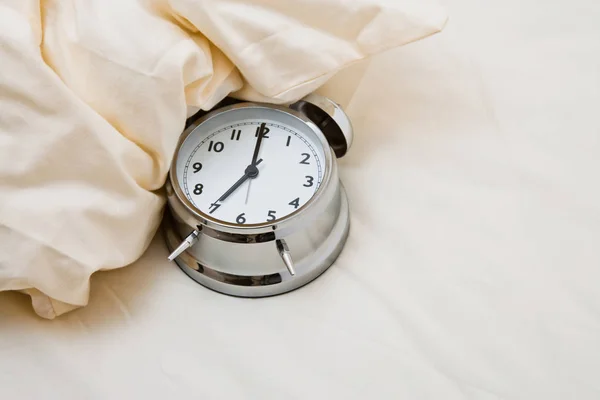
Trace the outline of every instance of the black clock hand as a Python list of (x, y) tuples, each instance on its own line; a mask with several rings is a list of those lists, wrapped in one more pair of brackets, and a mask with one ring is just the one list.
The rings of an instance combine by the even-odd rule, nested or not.
[(239, 180), (234, 183), (232, 187), (227, 190), (216, 202), (222, 202), (227, 198), (248, 179), (255, 178), (258, 174), (258, 168), (255, 166), (260, 164), (264, 160), (260, 159), (255, 163), (257, 164), (252, 164), (247, 167), (243, 176)]
[(252, 180), (250, 180), (248, 184), (248, 185), (245, 201), (246, 206), (248, 203), (249, 196)]
[(251, 165), (257, 165), (257, 160), (259, 152), (265, 129), (266, 123), (261, 123), (259, 131), (257, 137), (256, 145), (255, 146), (252, 160)]

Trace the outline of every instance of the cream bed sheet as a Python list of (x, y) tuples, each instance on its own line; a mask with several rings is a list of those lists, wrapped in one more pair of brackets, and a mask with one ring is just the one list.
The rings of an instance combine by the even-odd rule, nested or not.
[(318, 88), (336, 73), (387, 49), (398, 47), (441, 31), (447, 19), (446, 11), (431, 0), (361, 0), (350, 2), (338, 0), (243, 0), (0, 0), (0, 215), (0, 290), (22, 290), (31, 296), (34, 310), (48, 319), (88, 303), (91, 274), (127, 266), (143, 254), (156, 231), (164, 206), (163, 184), (187, 115), (198, 109), (209, 109), (229, 94), (242, 99), (282, 103), (295, 101)]
[[(341, 174), (352, 205), (352, 226), (348, 244), (337, 263), (319, 279), (294, 293), (269, 299), (247, 300), (218, 295), (197, 285), (166, 259), (167, 252), (158, 236), (144, 257), (133, 266), (93, 276), (90, 305), (49, 322), (32, 315), (28, 297), (14, 293), (0, 293), (0, 397), (34, 399), (40, 398), (323, 399), (575, 399), (600, 399), (600, 101), (600, 3), (593, 0), (575, 0), (567, 2), (444, 0), (452, 17), (443, 34), (373, 59), (347, 109), (357, 129), (354, 148), (341, 162)], [(336, 86), (323, 89), (335, 98)]]

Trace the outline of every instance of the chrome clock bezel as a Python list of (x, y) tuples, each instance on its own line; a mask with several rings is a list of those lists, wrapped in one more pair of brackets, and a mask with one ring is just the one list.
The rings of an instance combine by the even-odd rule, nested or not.
[[(228, 241), (241, 242), (251, 242), (255, 240), (248, 240), (247, 236), (259, 236), (257, 241), (261, 241), (260, 236), (271, 232), (284, 230), (298, 224), (323, 197), (327, 197), (327, 193), (335, 171), (334, 154), (325, 136), (318, 126), (302, 113), (284, 106), (272, 104), (266, 104), (254, 102), (244, 102), (219, 108), (207, 113), (190, 124), (182, 133), (177, 144), (169, 173), (169, 184), (167, 188), (168, 200), (173, 205), (173, 201), (181, 203), (189, 214), (196, 220), (196, 226), (201, 225), (209, 229), (204, 231), (211, 236), (223, 238)], [(256, 224), (238, 224), (221, 220), (203, 212), (188, 200), (178, 181), (177, 163), (182, 145), (189, 136), (204, 123), (223, 114), (242, 108), (253, 108), (272, 111), (277, 110), (295, 118), (308, 127), (314, 133), (322, 148), (325, 158), (323, 176), (320, 186), (310, 199), (296, 210), (275, 220)], [(226, 238), (221, 237), (220, 232), (228, 234)], [(269, 237), (264, 237), (265, 241), (274, 240)], [(237, 234), (243, 236), (236, 238)]]

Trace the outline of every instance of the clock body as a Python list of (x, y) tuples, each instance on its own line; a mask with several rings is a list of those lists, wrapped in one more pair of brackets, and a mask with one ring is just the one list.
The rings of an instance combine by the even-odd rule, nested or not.
[(349, 232), (349, 209), (347, 197), (339, 178), (335, 143), (345, 142), (347, 150), (351, 141), (350, 123), (344, 113), (340, 119), (339, 106), (324, 97), (312, 95), (289, 107), (267, 104), (244, 102), (219, 107), (191, 122), (180, 138), (166, 185), (168, 204), (163, 223), (165, 239), (172, 258), (188, 276), (204, 286), (222, 293), (244, 297), (262, 297), (284, 293), (302, 286), (316, 278), (332, 265), (343, 249)]

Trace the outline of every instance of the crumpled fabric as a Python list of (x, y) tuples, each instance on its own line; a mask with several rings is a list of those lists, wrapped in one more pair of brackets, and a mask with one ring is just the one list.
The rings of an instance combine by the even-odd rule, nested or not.
[(285, 104), (297, 100), (328, 82), (335, 74), (375, 54), (441, 32), (448, 16), (436, 3), (422, 0), (245, 0), (0, 0), (0, 290), (18, 290), (30, 295), (35, 313), (49, 319), (88, 303), (91, 275), (95, 272), (123, 267), (137, 260), (143, 254), (160, 223), (165, 202), (162, 190), (178, 139), (187, 118), (199, 109), (208, 110), (225, 97)]

